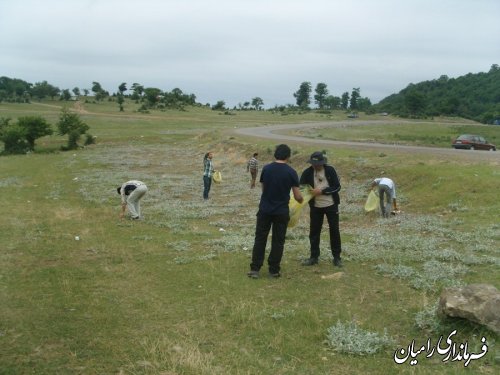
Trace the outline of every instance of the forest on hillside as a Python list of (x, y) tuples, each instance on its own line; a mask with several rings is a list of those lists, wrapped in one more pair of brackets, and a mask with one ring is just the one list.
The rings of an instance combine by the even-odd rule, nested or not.
[(487, 73), (472, 73), (456, 78), (450, 78), (444, 75), (436, 79), (409, 85), (398, 93), (388, 96), (372, 107), (372, 111), (386, 112), (403, 117), (419, 118), (437, 116), (457, 116), (485, 123), (492, 123), (500, 120), (500, 67), (495, 63)]

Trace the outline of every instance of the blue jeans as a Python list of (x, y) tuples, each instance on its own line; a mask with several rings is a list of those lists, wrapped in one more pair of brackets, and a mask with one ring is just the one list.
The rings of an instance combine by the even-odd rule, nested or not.
[(289, 214), (277, 215), (270, 215), (257, 212), (257, 219), (254, 245), (252, 253), (252, 262), (250, 265), (251, 270), (255, 271), (259, 271), (263, 264), (265, 256), (265, 251), (268, 235), (272, 226), (272, 237), (271, 250), (268, 259), (269, 273), (280, 273), (280, 263), (283, 255), (285, 240), (289, 218), (290, 220)]
[(208, 196), (211, 186), (212, 179), (211, 178), (207, 176), (203, 176), (204, 187), (203, 196), (204, 199), (208, 199)]
[[(382, 217), (387, 218), (389, 217), (389, 214), (391, 210), (391, 190), (388, 186), (380, 184), (379, 184), (378, 188), (380, 204), (380, 208)], [(386, 197), (386, 203), (384, 203), (384, 193)]]

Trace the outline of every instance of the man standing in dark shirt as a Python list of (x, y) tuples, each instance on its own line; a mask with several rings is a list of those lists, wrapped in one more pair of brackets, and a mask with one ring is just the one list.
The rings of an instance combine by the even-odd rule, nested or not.
[(268, 259), (269, 273), (271, 277), (276, 278), (280, 277), (280, 264), (283, 254), (286, 233), (289, 220), (289, 210), (288, 206), (290, 197), (290, 190), (292, 190), (294, 197), (298, 202), (302, 202), (303, 198), (299, 189), (299, 179), (296, 171), (287, 164), (291, 154), (290, 148), (286, 144), (277, 145), (274, 155), (275, 161), (265, 166), (262, 170), (260, 178), (262, 189), (262, 193), (258, 210), (254, 243), (252, 255), (252, 261), (250, 265), (250, 271), (246, 274), (252, 278), (258, 278), (260, 269), (263, 265), (268, 235), (272, 226), (272, 240), (271, 249)]

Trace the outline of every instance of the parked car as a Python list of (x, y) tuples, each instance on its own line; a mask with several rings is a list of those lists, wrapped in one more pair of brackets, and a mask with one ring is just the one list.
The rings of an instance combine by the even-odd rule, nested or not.
[(456, 149), (482, 150), (496, 151), (496, 146), (493, 144), (487, 142), (486, 139), (478, 135), (465, 134), (461, 135), (452, 142), (452, 147)]

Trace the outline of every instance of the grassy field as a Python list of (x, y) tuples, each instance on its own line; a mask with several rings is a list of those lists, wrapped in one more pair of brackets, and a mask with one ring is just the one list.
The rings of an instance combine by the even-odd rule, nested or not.
[[(36, 154), (0, 157), (1, 250), (0, 258), (0, 374), (372, 374), (498, 373), (500, 362), (498, 335), (480, 326), (460, 320), (437, 319), (434, 308), (443, 287), (471, 283), (488, 283), (500, 288), (500, 235), (498, 189), (500, 179), (499, 164), (445, 160), (428, 154), (415, 158), (408, 154), (353, 151), (346, 147), (325, 150), (342, 179), (341, 227), (344, 267), (340, 271), (331, 266), (327, 235), (323, 236), (321, 261), (317, 267), (303, 268), (299, 262), (308, 256), (308, 216), (306, 211), (297, 226), (288, 231), (281, 279), (247, 279), (260, 190), (250, 190), (246, 161), (254, 151), (260, 152), (260, 163), (271, 162), (274, 143), (232, 135), (231, 128), (269, 124), (345, 119), (343, 112), (329, 116), (310, 114), (282, 116), (268, 112), (238, 112), (228, 115), (202, 108), (141, 114), (129, 102), (121, 114), (114, 103), (73, 105), (97, 137), (97, 144), (72, 152), (57, 152), (66, 139), (55, 135), (38, 140)], [(465, 368), (463, 361), (442, 362), (444, 356), (420, 354), (417, 366), (394, 363), (394, 352), (415, 342), (420, 345), (447, 336), (456, 328), (455, 342), (468, 342), (470, 352), (479, 353), (483, 336), (487, 338), (488, 353)], [(370, 180), (383, 172), (396, 180), (402, 214), (387, 221), (362, 211)], [(144, 221), (119, 220), (120, 207), (116, 187), (129, 178), (144, 180), (150, 189), (143, 201)], [(15, 118), (29, 114), (42, 115), (55, 124), (59, 113), (59, 101), (27, 105), (0, 104), (0, 117)], [(213, 186), (209, 202), (202, 200), (202, 156), (211, 149), (216, 168), (222, 170), (223, 182)], [(292, 165), (300, 174), (313, 147), (294, 143)], [(444, 135), (453, 123), (436, 121), (433, 125)], [(380, 128), (394, 132), (392, 123)]]
[[(500, 130), (498, 126), (486, 125), (477, 124), (467, 120), (459, 119), (439, 119), (431, 121), (412, 121), (393, 119), (389, 119), (382, 124), (361, 125), (355, 120), (346, 125), (294, 131), (294, 134), (306, 137), (329, 139), (344, 141), (373, 142), (388, 144), (425, 146), (430, 147), (441, 147), (450, 148), (453, 140), (462, 134), (478, 134), (483, 136), (491, 143), (498, 145), (500, 144)], [(369, 116), (368, 119), (374, 119), (374, 116)], [(363, 120), (365, 116), (361, 116), (359, 120)]]

